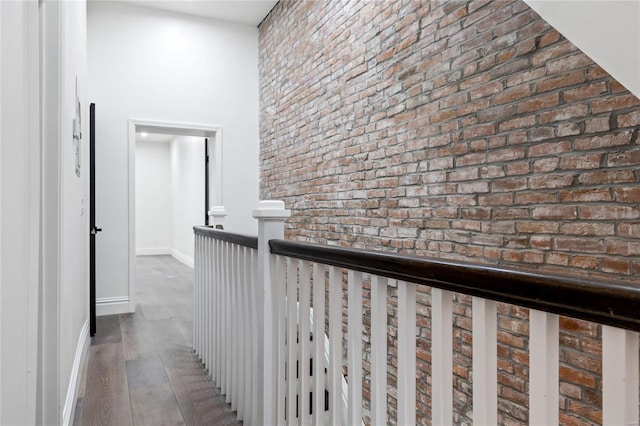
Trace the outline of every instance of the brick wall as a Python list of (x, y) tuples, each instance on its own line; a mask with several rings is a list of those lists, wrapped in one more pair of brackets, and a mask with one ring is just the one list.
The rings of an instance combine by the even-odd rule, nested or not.
[[(287, 225), (287, 238), (535, 269), (610, 280), (635, 281), (640, 271), (640, 146), (637, 141), (640, 124), (640, 101), (554, 30), (521, 0), (483, 2), (322, 1), (310, 2), (281, 1), (260, 26), (260, 77), (261, 199), (282, 199), (294, 213)], [(563, 318), (561, 322), (561, 419), (563, 424), (596, 424), (600, 422), (601, 359), (600, 326)], [(501, 424), (515, 424), (527, 421), (528, 361), (528, 310), (502, 304), (499, 309), (499, 383)], [(470, 300), (460, 295), (456, 308), (454, 337), (457, 422), (469, 421), (470, 409)], [(421, 408), (429, 413), (428, 315), (419, 319), (421, 329), (418, 356)], [(428, 307), (428, 291), (420, 300)]]

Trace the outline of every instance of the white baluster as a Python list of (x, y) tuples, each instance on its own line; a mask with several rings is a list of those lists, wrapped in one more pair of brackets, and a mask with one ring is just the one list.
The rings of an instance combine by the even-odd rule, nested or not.
[(329, 269), (329, 341), (330, 349), (329, 372), (329, 397), (330, 425), (342, 425), (342, 406), (343, 402), (342, 393), (342, 288), (342, 270), (332, 266)]
[(206, 278), (206, 271), (207, 265), (206, 261), (207, 253), (207, 245), (208, 239), (204, 239), (201, 251), (203, 257), (203, 261), (199, 271), (200, 281), (198, 292), (198, 299), (197, 303), (199, 312), (198, 311), (199, 332), (198, 331), (199, 349), (198, 353), (200, 359), (203, 364), (206, 363), (206, 323), (205, 318), (207, 313), (204, 298), (207, 283)]
[(602, 361), (603, 365), (603, 425), (639, 425), (639, 388), (638, 384), (639, 376), (638, 342), (639, 336), (637, 332), (625, 330), (619, 328), (602, 325), (603, 337)]
[(232, 282), (233, 286), (233, 301), (232, 305), (233, 311), (233, 345), (234, 349), (233, 362), (233, 396), (236, 401), (235, 408), (239, 414), (242, 410), (240, 396), (240, 385), (241, 381), (240, 368), (242, 365), (243, 356), (241, 343), (242, 323), (240, 295), (240, 266), (239, 257), (240, 253), (238, 244), (232, 244), (233, 252), (233, 274), (235, 277)]
[(398, 281), (398, 424), (403, 425), (407, 425), (414, 424), (416, 420), (416, 285), (412, 283), (406, 283), (402, 281)]
[(207, 363), (206, 365), (210, 378), (213, 374), (213, 359), (212, 332), (214, 325), (212, 300), (213, 284), (213, 277), (215, 269), (215, 262), (213, 257), (214, 245), (214, 241), (212, 238), (208, 238), (206, 242), (206, 252), (205, 275), (206, 278), (204, 283), (205, 287), (203, 294), (202, 306), (205, 311), (205, 316), (202, 317), (205, 322), (204, 328), (204, 346), (206, 347), (207, 357)]
[(236, 244), (231, 244), (232, 249), (233, 267), (232, 273), (233, 277), (232, 284), (233, 297), (232, 306), (232, 328), (233, 354), (232, 358), (233, 372), (233, 398), (236, 404), (232, 404), (232, 410), (236, 409), (239, 421), (242, 409), (240, 394), (240, 389), (241, 377), (240, 368), (242, 361), (243, 354), (241, 350), (241, 335), (242, 331), (241, 304), (239, 295), (240, 283), (239, 260), (239, 246)]
[(240, 247), (240, 297), (242, 309), (240, 315), (243, 320), (243, 326), (240, 338), (242, 343), (241, 352), (243, 359), (241, 370), (241, 389), (242, 393), (241, 398), (243, 409), (242, 417), (244, 423), (251, 424), (251, 376), (253, 372), (251, 370), (251, 339), (253, 331), (250, 325), (251, 321), (250, 295), (249, 290), (249, 278), (248, 263), (249, 249), (245, 247)]
[(234, 343), (236, 339), (234, 315), (234, 311), (236, 310), (234, 302), (234, 267), (233, 244), (227, 243), (228, 264), (227, 275), (228, 302), (226, 312), (227, 310), (227, 346), (228, 350), (227, 359), (227, 398), (233, 409), (235, 408), (234, 400), (235, 390), (234, 376), (235, 376), (234, 366), (235, 360)]
[(253, 210), (253, 217), (258, 219), (258, 258), (257, 277), (261, 290), (260, 294), (263, 299), (258, 302), (259, 308), (258, 315), (262, 317), (261, 327), (264, 329), (259, 334), (259, 345), (262, 357), (261, 373), (259, 385), (261, 389), (260, 398), (262, 402), (259, 415), (256, 420), (256, 424), (273, 425), (277, 424), (277, 392), (278, 362), (277, 355), (278, 351), (277, 344), (277, 317), (276, 308), (278, 304), (278, 300), (274, 298), (276, 284), (271, 281), (278, 278), (273, 276), (271, 268), (272, 257), (270, 253), (269, 244), (270, 239), (284, 239), (284, 219), (290, 216), (290, 211), (284, 209), (284, 202), (270, 200), (260, 202), (257, 210)]
[(299, 387), (298, 391), (299, 399), (299, 423), (305, 425), (310, 423), (309, 416), (309, 396), (311, 392), (311, 379), (309, 373), (310, 367), (309, 363), (311, 354), (310, 348), (311, 344), (310, 339), (310, 276), (311, 270), (309, 262), (300, 260), (299, 265), (299, 323)]
[(286, 259), (280, 256), (273, 256), (274, 264), (273, 268), (276, 275), (275, 290), (278, 304), (277, 313), (277, 333), (275, 337), (277, 338), (277, 360), (278, 364), (277, 385), (277, 390), (278, 394), (277, 401), (277, 424), (285, 424), (286, 412), (286, 394), (287, 390), (286, 385), (287, 369), (287, 336), (286, 332), (287, 328), (286, 321), (287, 315), (287, 305), (286, 290), (287, 286), (286, 275)]
[(201, 247), (202, 236), (195, 234), (195, 251), (196, 255), (194, 261), (194, 287), (192, 296), (193, 304), (193, 318), (192, 341), (194, 351), (199, 357), (201, 352), (199, 344), (198, 333), (200, 328), (199, 321), (199, 298), (198, 298), (201, 281), (200, 273), (201, 269), (201, 264), (203, 260), (203, 253)]
[(348, 415), (347, 420), (349, 424), (356, 425), (362, 423), (362, 273), (358, 271), (349, 270), (348, 275)]
[(195, 354), (199, 355), (198, 335), (198, 314), (199, 310), (198, 303), (198, 295), (200, 279), (199, 275), (200, 269), (200, 264), (202, 260), (202, 253), (200, 249), (200, 236), (195, 234), (195, 250), (196, 256), (194, 259), (194, 286), (192, 296), (193, 308), (192, 317), (193, 321), (192, 338), (193, 349)]
[[(211, 304), (212, 300), (213, 282), (213, 276), (216, 267), (214, 253), (215, 240), (211, 238), (205, 238), (203, 246), (203, 254), (205, 258), (202, 267), (202, 285), (200, 293), (200, 299), (199, 303), (201, 311), (200, 319), (201, 323), (201, 330), (203, 362), (207, 359), (207, 368), (211, 377), (213, 374), (213, 361), (214, 357), (212, 354), (213, 348), (211, 339), (211, 335), (214, 325), (213, 313)], [(203, 353), (208, 353), (207, 358)]]
[(225, 248), (226, 243), (224, 241), (220, 241), (220, 301), (219, 305), (220, 319), (219, 327), (220, 337), (219, 335), (220, 361), (219, 370), (220, 390), (223, 395), (226, 393), (226, 359), (227, 355), (226, 340), (227, 331), (226, 330), (226, 308), (227, 302), (226, 298), (227, 294), (226, 287), (226, 281), (227, 259)]
[(287, 258), (287, 336), (287, 398), (287, 412), (286, 416), (287, 424), (293, 425), (297, 424), (296, 405), (297, 383), (298, 380), (297, 375), (298, 362), (297, 355), (298, 348), (297, 309), (297, 273), (296, 262), (291, 258)]
[(201, 252), (203, 259), (203, 261), (199, 269), (199, 283), (196, 303), (198, 307), (197, 321), (199, 325), (198, 328), (198, 356), (201, 362), (205, 363), (205, 328), (204, 316), (206, 312), (203, 299), (204, 291), (206, 284), (205, 270), (206, 266), (206, 239), (204, 239), (201, 246)]
[(205, 361), (206, 343), (206, 306), (204, 298), (205, 296), (205, 291), (207, 283), (206, 276), (206, 268), (207, 264), (206, 262), (208, 238), (204, 238), (201, 247), (201, 252), (203, 257), (203, 261), (200, 267), (200, 283), (198, 291), (198, 299), (197, 303), (199, 308), (198, 316), (199, 328), (198, 334), (199, 346), (199, 357), (203, 363)]
[(386, 277), (372, 276), (371, 279), (371, 425), (383, 425), (387, 424), (387, 309), (387, 285), (388, 281)]
[(223, 380), (224, 388), (222, 392), (227, 403), (231, 403), (232, 388), (231, 379), (231, 360), (232, 356), (231, 349), (231, 342), (232, 338), (231, 329), (231, 283), (230, 281), (231, 259), (229, 247), (229, 242), (223, 242), (224, 264), (224, 276), (223, 280), (224, 290), (224, 300), (223, 313), (224, 353)]
[(255, 275), (257, 263), (257, 251), (252, 248), (249, 252), (249, 280), (251, 320), (251, 372), (250, 376), (251, 380), (251, 411), (250, 424), (257, 424), (258, 414), (258, 378), (260, 373), (259, 368), (258, 341), (258, 332), (259, 334), (257, 311), (258, 313), (257, 302), (258, 299), (257, 294), (262, 289), (258, 289)]
[(529, 399), (530, 403), (529, 415), (531, 425), (557, 424), (559, 419), (559, 324), (557, 315), (536, 310), (530, 308), (530, 373), (529, 388), (530, 395)]
[(220, 362), (220, 356), (219, 331), (221, 319), (219, 309), (219, 303), (220, 299), (219, 295), (221, 282), (220, 281), (221, 272), (220, 241), (216, 239), (210, 239), (212, 266), (210, 273), (210, 290), (207, 299), (207, 303), (210, 307), (207, 317), (210, 324), (210, 329), (208, 345), (211, 356), (211, 365), (209, 369), (211, 378), (213, 382), (220, 386), (220, 372), (217, 368)]
[(473, 425), (497, 425), (497, 319), (496, 302), (477, 297), (473, 297), (473, 328), (473, 416)]
[(452, 292), (435, 288), (432, 288), (432, 402), (432, 425), (451, 425), (453, 420), (452, 413), (453, 409), (452, 372)]
[(202, 287), (200, 304), (202, 308), (202, 345), (201, 360), (207, 369), (211, 370), (210, 363), (210, 354), (208, 342), (208, 334), (210, 326), (210, 311), (207, 305), (207, 299), (210, 287), (210, 282), (209, 278), (210, 276), (211, 262), (210, 258), (211, 254), (211, 239), (208, 237), (204, 244), (203, 251), (204, 258), (202, 274), (202, 279), (203, 283)]
[(314, 385), (313, 390), (313, 425), (324, 425), (325, 403), (325, 388), (326, 384), (325, 365), (325, 346), (324, 348), (325, 335), (325, 266), (314, 263), (313, 268), (313, 381)]
[(221, 240), (215, 240), (215, 256), (216, 260), (215, 283), (215, 289), (214, 293), (215, 299), (214, 303), (215, 309), (214, 313), (215, 317), (214, 323), (215, 323), (214, 331), (215, 337), (214, 341), (215, 359), (215, 382), (218, 388), (222, 388), (222, 345), (222, 303), (223, 305), (222, 273), (223, 269), (222, 244)]

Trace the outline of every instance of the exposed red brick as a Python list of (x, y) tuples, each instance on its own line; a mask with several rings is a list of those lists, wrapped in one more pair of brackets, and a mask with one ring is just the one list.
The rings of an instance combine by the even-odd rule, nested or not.
[(586, 202), (609, 201), (612, 199), (610, 189), (606, 188), (595, 188), (591, 189), (574, 189), (560, 192), (560, 197), (562, 201), (571, 202)]
[(628, 108), (640, 106), (640, 100), (634, 96), (630, 94), (626, 94), (612, 98), (608, 97), (601, 100), (593, 101), (591, 105), (592, 111), (595, 115), (596, 114), (607, 111), (613, 111)]
[(618, 224), (618, 235), (625, 237), (640, 238), (640, 223), (632, 223), (622, 222)]
[(640, 207), (636, 206), (606, 205), (587, 205), (578, 207), (578, 216), (582, 219), (609, 220), (632, 219), (636, 219), (640, 217)]
[(582, 155), (562, 157), (562, 168), (566, 170), (593, 169), (599, 168), (604, 154), (586, 154)]
[(601, 235), (614, 235), (614, 223), (588, 222), (576, 222), (574, 223), (568, 223), (562, 224), (561, 229), (561, 233), (568, 235), (592, 235), (596, 236)]
[(524, 222), (518, 222), (515, 226), (516, 230), (520, 233), (547, 234), (545, 233), (558, 233), (560, 227), (558, 222), (541, 222), (543, 221), (528, 222), (522, 221)]
[(619, 128), (628, 127), (633, 127), (640, 126), (640, 110), (636, 110), (625, 114), (621, 114), (617, 116), (617, 123)]
[[(569, 255), (562, 253), (548, 253), (546, 256), (546, 262), (550, 264), (556, 265), (560, 265), (565, 266), (569, 264)], [(551, 248), (550, 244), (549, 247), (544, 247), (547, 248)]]
[(592, 62), (587, 56), (582, 53), (579, 53), (574, 55), (563, 57), (559, 59), (553, 60), (546, 63), (546, 68), (549, 73), (555, 73), (562, 72), (568, 70), (576, 69), (587, 66), (592, 64)]
[(631, 139), (631, 132), (622, 132), (620, 133), (610, 134), (602, 136), (598, 136), (584, 139), (575, 140), (575, 149), (580, 150), (600, 149), (610, 147), (629, 144)]
[(621, 152), (612, 153), (608, 155), (607, 166), (610, 167), (626, 166), (635, 165), (640, 163), (640, 149), (634, 149), (632, 150), (628, 150)]
[(532, 210), (532, 217), (536, 219), (563, 219), (572, 220), (577, 218), (577, 211), (575, 206), (559, 206), (555, 207), (534, 207)]
[(571, 151), (571, 141), (560, 141), (558, 142), (553, 142), (540, 144), (530, 147), (528, 152), (530, 157), (548, 156), (554, 154), (566, 153)]
[(599, 253), (604, 251), (604, 242), (601, 240), (596, 240), (580, 238), (572, 238), (564, 237), (562, 238), (558, 237), (555, 241), (556, 250), (567, 251), (577, 253)]
[(562, 91), (563, 98), (565, 102), (571, 102), (586, 99), (592, 98), (596, 98), (607, 91), (607, 86), (605, 82), (600, 82), (600, 83), (583, 86), (579, 88), (566, 90)]
[(582, 386), (590, 388), (595, 388), (596, 384), (595, 379), (593, 375), (586, 372), (581, 371), (573, 369), (563, 365), (559, 366), (560, 379), (562, 380)]
[(572, 86), (584, 82), (585, 79), (584, 72), (574, 72), (569, 74), (565, 74), (558, 77), (554, 77), (546, 79), (536, 84), (536, 92), (540, 93), (552, 90), (555, 90), (563, 87)]
[(615, 188), (614, 191), (616, 201), (623, 203), (640, 203), (640, 187), (621, 187), (619, 188)]
[(559, 93), (551, 93), (544, 95), (540, 96), (531, 98), (525, 101), (518, 103), (517, 107), (517, 111), (519, 114), (534, 111), (545, 109), (559, 104)]
[(623, 183), (632, 182), (635, 180), (633, 171), (629, 170), (602, 170), (602, 171), (583, 173), (579, 175), (579, 182), (584, 185), (595, 185), (613, 183)]
[(534, 176), (529, 179), (529, 189), (537, 189), (560, 188), (569, 186), (572, 184), (574, 177), (571, 175), (544, 175), (540, 176)]
[(585, 123), (585, 133), (591, 133), (602, 132), (610, 130), (610, 116), (605, 116), (603, 117), (599, 117), (586, 119), (584, 123)]
[(499, 92), (493, 97), (493, 101), (495, 105), (509, 103), (528, 96), (531, 94), (531, 90), (529, 84), (523, 84), (523, 85), (504, 90)]
[(599, 262), (597, 258), (589, 256), (574, 256), (571, 260), (570, 265), (578, 268), (589, 269), (598, 269)]
[(539, 116), (539, 122), (542, 124), (567, 120), (577, 119), (588, 116), (588, 109), (587, 105), (578, 104), (574, 104), (560, 109), (556, 109), (540, 113)]
[(531, 204), (552, 203), (556, 203), (558, 200), (558, 194), (554, 192), (522, 191), (515, 194), (515, 204)]
[[(279, 2), (259, 27), (260, 120), (260, 197), (282, 199), (293, 214), (286, 224), (286, 238), (415, 254), (601, 279), (633, 281), (640, 272), (640, 221), (638, 132), (640, 101), (519, 0), (430, 2), (363, 2), (348, 0), (342, 8), (331, 2)], [(561, 319), (561, 363), (571, 374), (560, 380), (560, 419), (563, 424), (596, 424), (602, 421), (598, 409), (602, 377), (592, 359), (600, 360), (601, 344), (598, 326), (574, 326)], [(528, 342), (523, 327), (529, 310), (501, 304), (499, 339), (499, 423), (527, 424)], [(470, 423), (470, 301), (456, 297), (454, 335), (456, 363), (454, 391), (455, 423)], [(420, 296), (418, 370), (418, 423), (430, 422), (430, 338), (429, 297)], [(397, 301), (393, 287), (389, 299), (390, 388), (397, 382)], [(393, 419), (395, 397), (388, 398)]]
[(538, 44), (539, 47), (541, 48), (551, 44), (557, 41), (561, 38), (560, 34), (555, 30), (553, 30), (549, 32), (540, 37)]
[(603, 258), (601, 262), (602, 264), (602, 270), (605, 272), (610, 272), (622, 274), (630, 274), (630, 261), (628, 260), (613, 258)]

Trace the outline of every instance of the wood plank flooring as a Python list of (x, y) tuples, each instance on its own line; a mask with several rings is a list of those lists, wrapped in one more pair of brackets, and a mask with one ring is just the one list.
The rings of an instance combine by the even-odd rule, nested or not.
[(136, 313), (98, 317), (96, 335), (92, 339), (90, 350), (83, 370), (73, 425), (235, 425), (242, 424), (203, 371), (203, 367), (191, 352), (192, 326), (192, 301), (193, 271), (169, 256), (145, 256), (137, 258), (137, 306)]

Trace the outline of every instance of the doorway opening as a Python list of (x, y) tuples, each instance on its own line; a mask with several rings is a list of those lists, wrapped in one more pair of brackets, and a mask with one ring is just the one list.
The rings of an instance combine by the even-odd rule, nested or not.
[[(129, 249), (128, 294), (129, 312), (135, 312), (136, 294), (136, 255), (168, 255), (193, 268), (193, 237), (192, 226), (205, 224), (208, 220), (208, 210), (224, 210), (222, 188), (222, 130), (220, 126), (213, 126), (178, 123), (155, 122), (144, 120), (129, 120), (129, 212), (128, 225)], [(208, 156), (209, 172), (205, 175), (205, 162)]]

